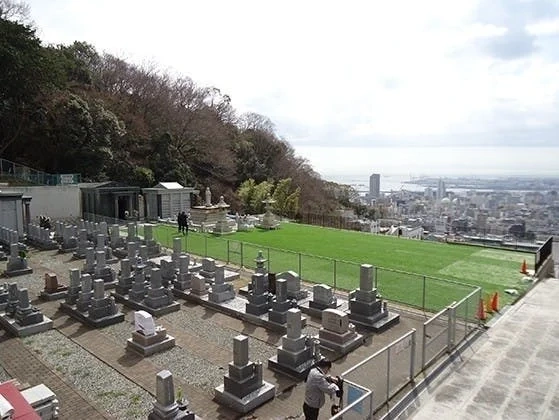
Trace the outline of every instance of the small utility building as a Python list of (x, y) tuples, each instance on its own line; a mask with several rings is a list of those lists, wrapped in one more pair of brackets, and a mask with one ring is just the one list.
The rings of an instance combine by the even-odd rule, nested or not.
[(145, 217), (147, 220), (168, 219), (172, 219), (176, 218), (177, 214), (182, 211), (189, 212), (191, 207), (191, 194), (199, 195), (199, 191), (191, 187), (184, 187), (177, 182), (161, 182), (151, 188), (146, 188), (142, 189), (145, 202)]

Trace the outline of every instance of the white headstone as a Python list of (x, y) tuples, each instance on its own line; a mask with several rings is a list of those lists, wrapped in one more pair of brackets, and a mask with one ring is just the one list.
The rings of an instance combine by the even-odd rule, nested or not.
[(134, 312), (135, 327), (135, 331), (140, 332), (147, 336), (155, 334), (156, 326), (152, 315), (145, 311), (141, 310)]

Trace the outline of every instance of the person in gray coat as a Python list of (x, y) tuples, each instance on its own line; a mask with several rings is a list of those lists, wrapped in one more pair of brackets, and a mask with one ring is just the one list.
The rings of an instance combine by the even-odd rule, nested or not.
[(325, 404), (325, 394), (328, 394), (332, 398), (340, 391), (333, 378), (328, 375), (332, 365), (331, 361), (322, 358), (309, 372), (306, 380), (305, 397), (303, 408), (303, 412), (305, 416), (305, 420), (317, 420), (318, 418), (320, 408)]

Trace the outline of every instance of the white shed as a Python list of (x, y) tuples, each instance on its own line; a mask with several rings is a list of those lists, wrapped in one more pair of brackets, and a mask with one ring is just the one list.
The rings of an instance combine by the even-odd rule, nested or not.
[(147, 220), (168, 219), (172, 219), (176, 218), (177, 214), (182, 211), (189, 212), (191, 207), (191, 194), (197, 194), (200, 192), (192, 187), (184, 187), (177, 182), (161, 182), (151, 188), (146, 188), (142, 189), (145, 205), (145, 217)]

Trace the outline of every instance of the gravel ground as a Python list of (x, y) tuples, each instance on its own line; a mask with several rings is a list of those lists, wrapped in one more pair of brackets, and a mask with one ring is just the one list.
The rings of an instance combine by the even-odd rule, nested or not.
[(8, 374), (3, 368), (4, 367), (0, 366), (0, 383), (3, 382), (7, 381), (7, 380), (11, 379), (11, 378)]
[(108, 413), (118, 419), (128, 420), (146, 418), (153, 407), (153, 398), (150, 394), (103, 363), (62, 334), (54, 329), (22, 339), (24, 344), (33, 350), (37, 356), (48, 366), (63, 376), (65, 380), (86, 395)]

